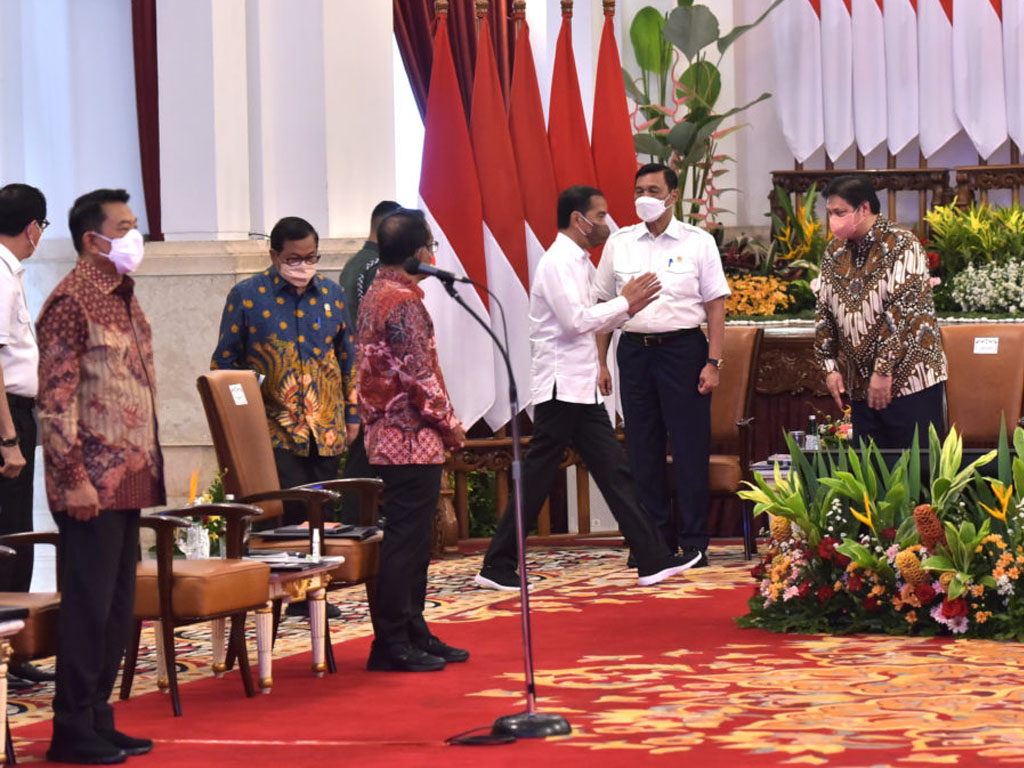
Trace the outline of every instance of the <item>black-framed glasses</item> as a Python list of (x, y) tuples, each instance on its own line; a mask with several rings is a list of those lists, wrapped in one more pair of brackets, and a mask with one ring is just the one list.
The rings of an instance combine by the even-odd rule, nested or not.
[(301, 265), (299, 264), (314, 265), (320, 261), (321, 255), (317, 252), (309, 256), (304, 257), (300, 256), (291, 256), (283, 260), (284, 264), (293, 267)]
[(50, 226), (51, 222), (44, 218), (36, 221), (37, 225), (39, 226), (41, 231), (44, 231)]
[(437, 255), (439, 248), (439, 243), (436, 241), (432, 241), (424, 246), (424, 247), (428, 249), (432, 254)]

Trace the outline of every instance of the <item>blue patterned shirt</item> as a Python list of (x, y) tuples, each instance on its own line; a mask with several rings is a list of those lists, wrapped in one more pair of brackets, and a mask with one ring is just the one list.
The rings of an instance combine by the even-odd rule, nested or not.
[(345, 423), (359, 423), (355, 390), (355, 350), (342, 288), (318, 272), (301, 295), (271, 267), (235, 285), (229, 293), (223, 313), (218, 344), (210, 368), (250, 369), (264, 376), (261, 386), (273, 446), (304, 456), (309, 455), (311, 439), (322, 456), (340, 455), (345, 449)]

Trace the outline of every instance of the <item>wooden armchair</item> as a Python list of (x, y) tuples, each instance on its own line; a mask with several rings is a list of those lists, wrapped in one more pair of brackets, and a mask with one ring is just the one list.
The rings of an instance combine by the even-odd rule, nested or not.
[[(710, 456), (709, 477), (710, 492), (714, 496), (735, 496), (743, 481), (751, 479), (752, 427), (754, 419), (751, 415), (755, 380), (755, 367), (762, 336), (762, 328), (727, 326), (725, 332), (723, 359), (719, 386), (713, 391), (711, 403), (711, 438), (714, 449), (722, 452)], [(752, 507), (746, 502), (742, 503), (744, 550), (745, 558), (750, 559), (756, 551), (756, 540), (753, 530)]]
[(1003, 418), (1010, 433), (1019, 424), (1024, 426), (1021, 416), (1024, 399), (1024, 325), (998, 324), (944, 325), (940, 330), (948, 365), (946, 392), (948, 424), (956, 427), (966, 447), (995, 447)]
[(11, 639), (12, 654), (11, 661), (17, 663), (45, 658), (55, 655), (57, 651), (59, 606), (62, 577), (59, 534), (55, 531), (10, 534), (0, 537), (0, 545), (15, 550), (40, 544), (53, 545), (56, 551), (56, 592), (0, 592), (0, 605), (24, 608), (28, 610), (24, 629)]
[[(313, 531), (319, 529), (323, 555), (342, 556), (344, 560), (332, 573), (332, 588), (365, 584), (372, 614), (382, 534), (363, 540), (325, 537), (323, 531), (326, 505), (334, 503), (340, 492), (357, 492), (360, 497), (360, 525), (371, 526), (376, 524), (383, 484), (379, 479), (339, 479), (293, 489), (281, 489), (272, 450), (262, 398), (255, 374), (251, 371), (217, 370), (199, 376), (197, 382), (220, 467), (226, 470), (223, 481), (226, 492), (234, 495), (236, 501), (258, 505), (264, 510), (261, 520), (283, 515), (283, 500), (301, 501), (306, 507), (310, 538), (304, 540), (261, 539), (256, 532), (250, 542), (250, 549), (282, 549), (311, 548)], [(329, 632), (325, 632), (328, 668), (333, 672), (335, 668)]]
[[(255, 692), (245, 640), (246, 612), (265, 606), (269, 595), (270, 567), (264, 563), (241, 560), (243, 522), (263, 512), (256, 506), (233, 504), (203, 504), (141, 517), (141, 525), (156, 531), (156, 560), (139, 561), (136, 581), (134, 642), (130, 643), (123, 673), (120, 698), (127, 699), (130, 694), (137, 662), (142, 620), (153, 620), (158, 653), (158, 686), (169, 688), (174, 716), (182, 715), (177, 681), (174, 645), (174, 627), (231, 617), (229, 646), (233, 657), (237, 658), (246, 696), (253, 696)], [(219, 515), (226, 519), (227, 559), (174, 560), (174, 530), (190, 524), (176, 515)], [(223, 623), (217, 622), (213, 633), (214, 671), (223, 671), (224, 650)]]

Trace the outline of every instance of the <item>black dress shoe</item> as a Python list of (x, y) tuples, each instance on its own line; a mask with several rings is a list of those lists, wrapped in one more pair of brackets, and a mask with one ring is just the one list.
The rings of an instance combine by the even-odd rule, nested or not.
[(46, 754), (46, 759), (52, 762), (97, 765), (106, 765), (124, 763), (128, 755), (124, 750), (112, 744), (95, 733), (81, 735), (74, 741), (54, 740), (51, 744)]
[(429, 654), (440, 658), (449, 663), (465, 662), (469, 659), (470, 655), (469, 651), (464, 649), (456, 648), (445, 643), (435, 636), (430, 636), (427, 641), (413, 643), (417, 648)]
[(27, 661), (19, 663), (8, 668), (8, 675), (35, 683), (47, 682), (55, 680), (55, 672), (43, 669)]
[(149, 739), (132, 737), (116, 730), (112, 729), (108, 731), (99, 731), (97, 732), (100, 737), (114, 746), (124, 751), (127, 756), (135, 756), (145, 754), (151, 751), (154, 745), (153, 741)]
[(428, 653), (410, 644), (402, 644), (384, 647), (373, 644), (366, 668), (371, 671), (407, 671), (412, 672), (435, 671), (443, 669), (447, 662), (442, 658)]

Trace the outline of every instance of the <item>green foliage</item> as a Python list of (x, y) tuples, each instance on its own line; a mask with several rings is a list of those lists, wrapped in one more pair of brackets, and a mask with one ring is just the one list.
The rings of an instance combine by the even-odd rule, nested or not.
[(488, 538), (493, 535), (497, 526), (495, 475), (494, 471), (475, 471), (467, 474), (469, 523), (469, 534), (471, 538)]
[[(737, 26), (722, 36), (717, 18), (707, 6), (681, 0), (671, 12), (664, 15), (652, 6), (643, 7), (635, 16), (630, 26), (630, 40), (640, 72), (637, 78), (624, 69), (623, 75), (627, 92), (637, 105), (637, 122), (634, 142), (637, 153), (668, 164), (679, 174), (681, 195), (677, 205), (677, 216), (694, 222), (713, 221), (721, 209), (715, 206), (715, 199), (720, 190), (715, 179), (726, 171), (719, 166), (728, 158), (715, 152), (717, 141), (740, 126), (722, 129), (722, 121), (771, 96), (766, 92), (745, 105), (719, 113), (714, 110), (722, 89), (721, 58), (735, 40), (761, 22), (782, 0), (776, 0), (753, 24)], [(673, 61), (678, 59), (677, 51), (686, 59), (687, 66), (678, 76)], [(707, 58), (712, 45), (718, 52), (714, 63)]]

